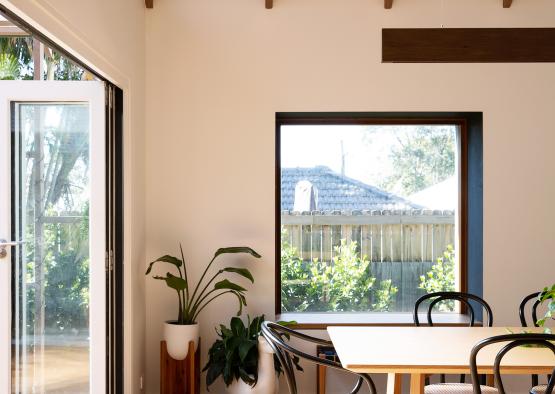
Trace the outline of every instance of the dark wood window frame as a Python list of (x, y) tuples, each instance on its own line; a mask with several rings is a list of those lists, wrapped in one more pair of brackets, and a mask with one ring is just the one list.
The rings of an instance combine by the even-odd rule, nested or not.
[[(276, 113), (275, 190), (275, 314), (281, 317), (281, 159), (280, 131), (282, 126), (291, 125), (436, 125), (445, 124), (459, 126), (459, 136), (458, 141), (460, 173), (460, 188), (459, 209), (460, 215), (459, 250), (460, 262), (459, 269), (461, 291), (467, 291), (482, 295), (482, 113), (476, 112), (381, 112), (377, 113)], [(315, 328), (320, 329), (333, 324), (351, 324), (347, 319), (342, 323), (342, 319), (337, 317), (339, 313), (318, 313), (322, 320), (331, 320), (314, 323), (314, 316), (311, 316), (312, 323), (298, 325), (303, 328)], [(472, 247), (475, 249), (469, 249), (469, 186), (473, 196), (471, 204), (473, 213), (472, 228), (476, 235)], [(473, 163), (470, 168), (473, 177), (469, 183), (469, 159)], [(469, 265), (469, 251), (473, 251), (473, 264)], [(391, 325), (405, 325), (395, 318)], [(316, 315), (302, 312), (294, 315)], [(375, 323), (381, 325), (389, 323), (381, 321)], [(359, 323), (352, 324), (366, 324), (358, 318)], [(469, 285), (469, 274), (473, 279)], [(469, 151), (469, 141), (473, 144)], [(473, 137), (469, 139), (469, 131)]]

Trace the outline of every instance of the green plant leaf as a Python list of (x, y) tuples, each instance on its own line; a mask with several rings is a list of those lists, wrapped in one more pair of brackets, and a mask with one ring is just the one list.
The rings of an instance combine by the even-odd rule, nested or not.
[(246, 289), (232, 282), (227, 279), (222, 280), (222, 281), (215, 283), (214, 288), (217, 290), (221, 290), (225, 289), (229, 290), (233, 290), (238, 292), (242, 292), (246, 291)]
[(241, 253), (246, 253), (251, 255), (255, 257), (255, 258), (259, 258), (262, 256), (252, 249), (253, 248), (247, 247), (228, 247), (226, 248), (219, 248), (216, 252), (214, 256), (214, 259), (220, 255), (222, 254)]
[(148, 275), (151, 271), (154, 265), (158, 262), (165, 262), (173, 265), (179, 268), (182, 266), (183, 262), (179, 259), (173, 256), (167, 255), (165, 255), (160, 257), (154, 261), (150, 263), (145, 275)]
[(257, 342), (256, 342), (252, 340), (244, 340), (239, 344), (238, 349), (239, 356), (241, 361), (245, 361), (245, 359), (250, 351), (257, 345)]
[(185, 280), (176, 276), (175, 276), (168, 272), (165, 277), (159, 276), (154, 276), (154, 279), (167, 281), (166, 282), (167, 286), (178, 291), (181, 291), (185, 289), (187, 284)]
[(11, 54), (5, 53), (0, 53), (0, 80), (17, 80), (20, 76), (20, 66), (19, 62), (17, 58)]
[(241, 319), (237, 317), (233, 317), (230, 323), (230, 327), (234, 335), (239, 337), (243, 335), (245, 332), (245, 327)]
[(254, 279), (252, 275), (248, 269), (244, 268), (227, 267), (222, 270), (225, 272), (229, 272), (236, 273), (248, 279), (253, 283), (254, 283)]

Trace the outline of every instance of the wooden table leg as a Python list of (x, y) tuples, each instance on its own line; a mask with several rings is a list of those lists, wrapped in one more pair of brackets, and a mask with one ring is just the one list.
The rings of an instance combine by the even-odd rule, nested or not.
[(326, 367), (322, 365), (317, 365), (317, 394), (325, 394), (326, 392)]
[(387, 384), (387, 394), (402, 394), (402, 374), (392, 373), (388, 373)]
[(411, 375), (410, 390), (410, 394), (424, 394), (425, 374), (420, 374), (416, 373)]

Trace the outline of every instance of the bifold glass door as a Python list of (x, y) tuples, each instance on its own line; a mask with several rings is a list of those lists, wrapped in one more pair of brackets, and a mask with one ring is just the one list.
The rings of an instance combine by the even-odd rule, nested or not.
[(105, 258), (106, 243), (105, 182), (105, 90), (103, 82), (0, 81), (0, 393), (100, 393), (106, 390), (106, 291)]

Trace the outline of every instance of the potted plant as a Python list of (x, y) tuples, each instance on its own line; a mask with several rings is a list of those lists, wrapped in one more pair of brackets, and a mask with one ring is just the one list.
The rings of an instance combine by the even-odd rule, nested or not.
[[(538, 326), (543, 327), (548, 319), (555, 319), (555, 284), (550, 288), (546, 286), (540, 294), (539, 299), (541, 304), (548, 300), (549, 300), (547, 311), (544, 317), (537, 321)], [(548, 327), (546, 330), (551, 331)]]
[[(270, 346), (261, 335), (261, 325), (265, 318), (261, 315), (251, 320), (249, 316), (246, 326), (239, 317), (232, 317), (229, 328), (220, 324), (220, 329), (216, 331), (219, 337), (209, 350), (209, 359), (203, 371), (207, 371), (206, 380), (207, 387), (214, 383), (221, 375), (229, 393), (234, 394), (271, 394), (277, 392), (277, 377), (282, 371), (281, 366)], [(298, 358), (294, 356), (293, 361), (297, 369), (302, 371)], [(295, 322), (280, 322), (280, 324), (287, 325)]]
[(198, 316), (209, 304), (218, 298), (227, 294), (237, 297), (239, 303), (238, 316), (242, 313), (242, 308), (247, 305), (245, 295), (246, 289), (227, 279), (216, 281), (221, 274), (228, 273), (236, 274), (254, 282), (253, 276), (247, 268), (227, 267), (217, 270), (210, 278), (205, 280), (209, 270), (219, 255), (243, 253), (259, 258), (261, 257), (258, 253), (249, 247), (230, 247), (218, 249), (206, 267), (200, 279), (193, 289), (188, 277), (183, 251), (180, 244), (181, 258), (168, 255), (162, 256), (150, 263), (145, 275), (150, 274), (154, 265), (159, 262), (166, 263), (177, 268), (178, 275), (167, 272), (165, 276), (153, 275), (154, 279), (165, 281), (167, 286), (175, 291), (178, 299), (178, 307), (177, 320), (165, 321), (164, 328), (164, 338), (167, 344), (167, 350), (172, 359), (182, 360), (187, 357), (189, 341), (194, 341), (195, 349), (198, 345), (199, 331)]

